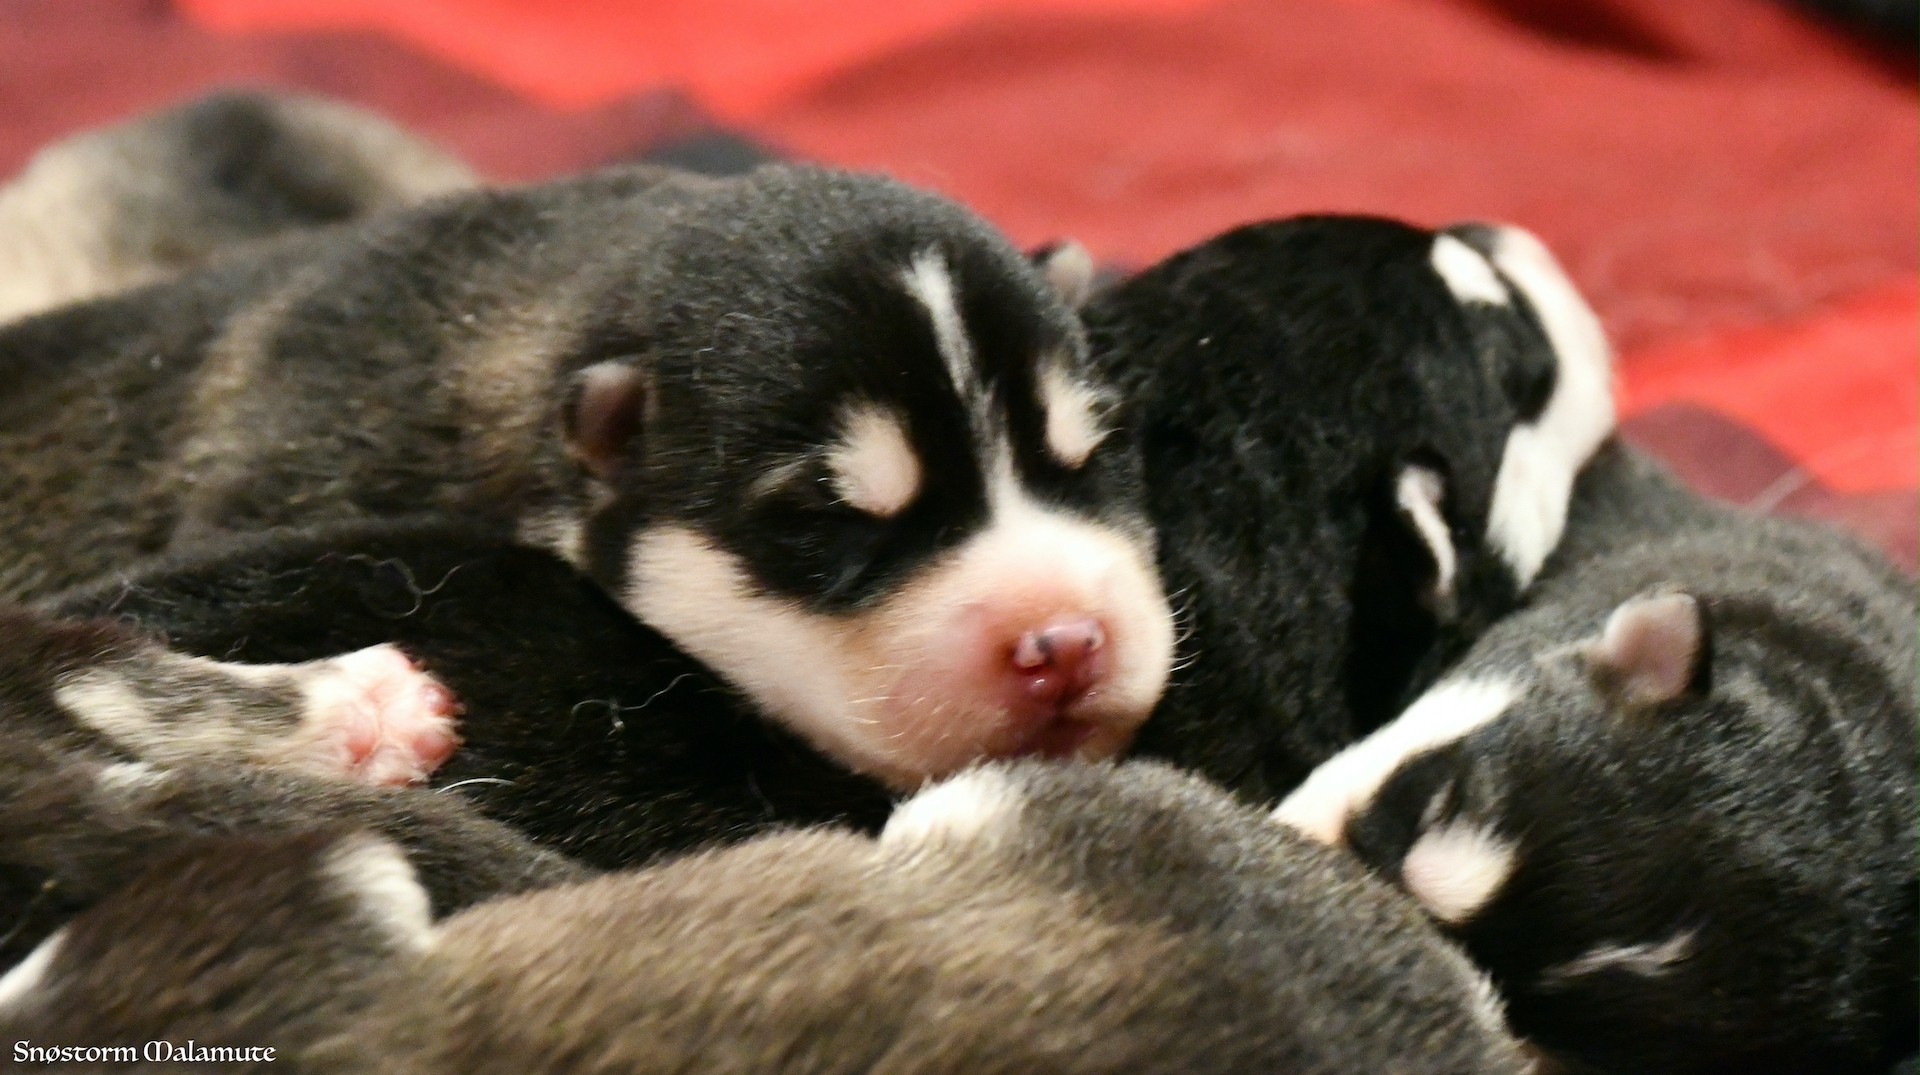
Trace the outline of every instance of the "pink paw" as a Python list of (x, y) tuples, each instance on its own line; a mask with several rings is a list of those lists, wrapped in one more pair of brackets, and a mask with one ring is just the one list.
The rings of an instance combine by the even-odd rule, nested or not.
[(379, 645), (305, 666), (304, 686), (308, 701), (308, 715), (299, 736), (301, 758), (331, 773), (373, 785), (400, 785), (421, 782), (450, 756), (458, 743), (454, 720), (462, 708), (451, 691), (427, 674), (394, 645)]

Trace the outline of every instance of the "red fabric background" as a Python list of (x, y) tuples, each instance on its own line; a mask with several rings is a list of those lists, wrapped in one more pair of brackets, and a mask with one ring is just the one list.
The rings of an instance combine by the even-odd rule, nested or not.
[(670, 4), (600, 0), (179, 0), (0, 0), (0, 171), (48, 138), (221, 83), (267, 83), (335, 93), (381, 108), (449, 143), (501, 178), (529, 178), (625, 156), (706, 129), (709, 116), (787, 152), (895, 173), (964, 198), (1026, 242), (1074, 234), (1108, 260), (1138, 264), (1244, 219), (1321, 209), (1375, 211), (1432, 222), (1500, 218), (1533, 227), (1559, 251), (1620, 342), (1628, 431), (1706, 487), (1739, 500), (1848, 521), (1911, 565), (1920, 553), (1920, 311), (1920, 141), (1913, 60), (1840, 35), (1771, 0), (844, 0), (708, 0)]

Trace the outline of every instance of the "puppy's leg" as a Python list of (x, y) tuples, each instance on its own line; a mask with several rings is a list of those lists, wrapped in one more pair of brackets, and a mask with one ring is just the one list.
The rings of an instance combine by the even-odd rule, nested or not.
[(452, 721), (459, 708), (452, 694), (392, 646), (378, 645), (333, 658), (291, 665), (246, 665), (181, 654), (116, 625), (66, 622), (23, 611), (0, 611), (0, 634), (16, 640), (14, 648), (0, 660), (0, 697), (17, 718), (61, 739), (63, 730), (90, 733), (145, 761), (166, 765), (225, 759), (284, 766), (376, 784), (404, 784), (422, 780), (450, 755), (457, 742)]

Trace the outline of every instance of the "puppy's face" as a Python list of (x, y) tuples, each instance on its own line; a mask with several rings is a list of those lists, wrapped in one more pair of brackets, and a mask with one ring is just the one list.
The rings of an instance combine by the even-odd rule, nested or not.
[(1159, 697), (1171, 662), (1172, 625), (1140, 507), (1139, 466), (1117, 394), (1089, 374), (1082, 336), (1072, 315), (1017, 253), (965, 227), (899, 225), (833, 231), (761, 258), (763, 278), (742, 279), (731, 262), (703, 268), (737, 282), (723, 304), (666, 310), (658, 322), (679, 338), (647, 340), (653, 358), (633, 387), (639, 430), (586, 529), (587, 558), (635, 611), (829, 753), (903, 787), (983, 758), (1036, 754), (1101, 758), (1121, 750)]

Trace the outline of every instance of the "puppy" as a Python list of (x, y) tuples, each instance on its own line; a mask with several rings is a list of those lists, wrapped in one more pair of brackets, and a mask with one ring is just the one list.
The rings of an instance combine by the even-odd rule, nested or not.
[(1171, 658), (1172, 625), (1140, 503), (1138, 461), (1122, 436), (1105, 445), (1111, 391), (1088, 363), (1080, 326), (1037, 270), (958, 206), (880, 179), (802, 167), (771, 167), (724, 180), (631, 168), (523, 190), (450, 195), (420, 208), (278, 243), (165, 285), (28, 319), (0, 334), (0, 454), (20, 463), (0, 476), (0, 518), (11, 534), (0, 591), (33, 598), (100, 576), (140, 555), (187, 547), (226, 532), (427, 512), (516, 527), (524, 542), (556, 552), (818, 749), (901, 788), (987, 755), (1108, 756), (1123, 748), (1159, 696)]
[(1181, 666), (1135, 749), (1193, 767), (1253, 798), (1276, 799), (1328, 757), (1390, 717), (1481, 629), (1513, 605), (1560, 537), (1573, 474), (1613, 426), (1609, 350), (1595, 317), (1544, 248), (1520, 229), (1468, 225), (1435, 232), (1370, 217), (1307, 217), (1242, 227), (1176, 256), (1094, 299), (1085, 312), (1097, 357), (1136, 412), (1117, 428), (1139, 439), (1162, 576), (1185, 617)]
[(462, 162), (371, 113), (320, 98), (224, 92), (108, 128), (90, 131), (43, 149), (0, 192), (0, 322), (177, 275), (237, 246), (410, 204), (474, 184), (474, 177)]
[(1277, 816), (1318, 839), (1346, 845), (1413, 894), (1487, 967), (1509, 1000), (1513, 1026), (1578, 1072), (1885, 1072), (1916, 1042), (1916, 604), (1913, 583), (1851, 540), (1804, 523), (1754, 517), (1702, 501), (1617, 443), (1605, 449), (1578, 481), (1569, 536), (1526, 609), (1491, 630), (1460, 665), (1395, 721), (1325, 765), (1281, 805)]
[[(643, 871), (487, 903), (427, 929), (418, 892), (396, 883), (396, 863), (363, 838), (258, 856), (244, 869), (230, 852), (144, 880), (51, 939), (0, 983), (0, 1021), (14, 1039), (40, 1046), (190, 1037), (203, 1046), (272, 1046), (294, 1070), (332, 1070), (342, 1037), (408, 1072), (574, 1071), (853, 1072), (1519, 1072), (1527, 1069), (1478, 973), (1399, 896), (1347, 858), (1292, 836), (1203, 782), (1157, 765), (1065, 766), (1031, 764), (975, 770), (920, 794), (897, 811), (878, 840), (829, 830), (789, 834)], [(322, 959), (325, 993), (302, 1005), (303, 978), (261, 980), (308, 950)], [(213, 1010), (193, 999), (218, 992), (228, 1002)], [(331, 970), (351, 961), (366, 968), (361, 978)]]

